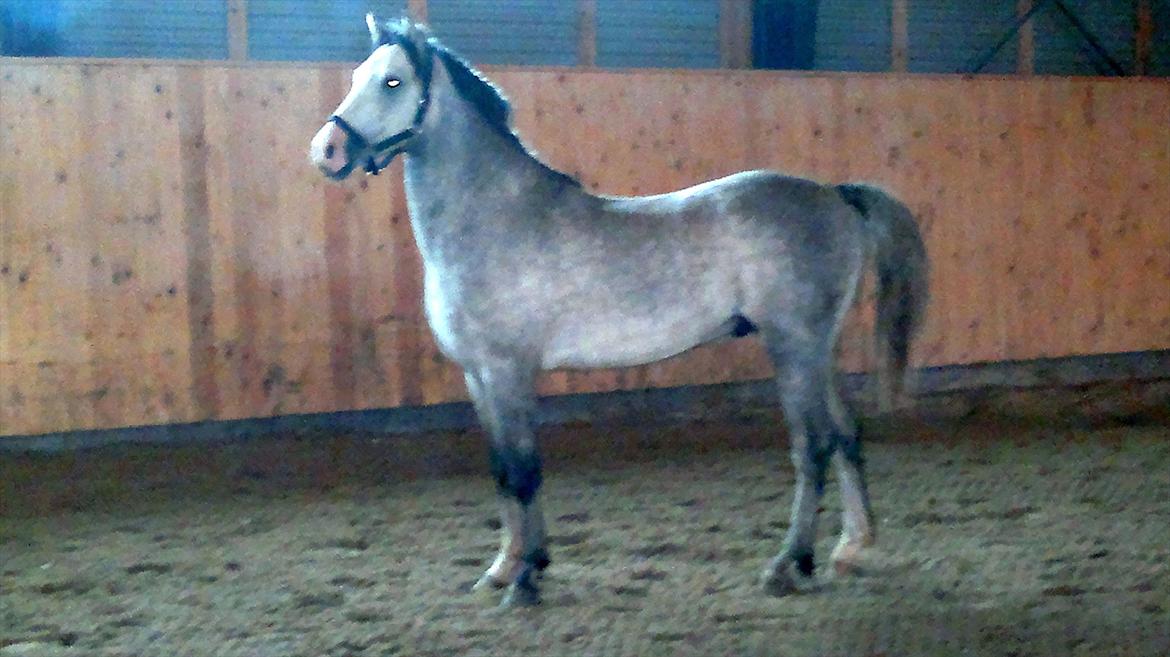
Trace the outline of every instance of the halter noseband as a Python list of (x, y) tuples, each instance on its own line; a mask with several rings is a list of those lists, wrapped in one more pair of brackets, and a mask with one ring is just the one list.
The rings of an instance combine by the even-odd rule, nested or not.
[[(376, 143), (372, 144), (341, 116), (334, 114), (328, 118), (327, 123), (334, 123), (345, 133), (356, 150), (368, 150), (370, 154), (363, 168), (368, 175), (377, 175), (402, 151), (397, 146), (418, 136), (430, 102), (430, 76), (424, 76), (422, 94), (411, 126)], [(348, 174), (355, 163), (349, 162), (343, 170), (338, 172), (338, 175)], [(389, 151), (382, 160), (377, 159), (378, 154)]]

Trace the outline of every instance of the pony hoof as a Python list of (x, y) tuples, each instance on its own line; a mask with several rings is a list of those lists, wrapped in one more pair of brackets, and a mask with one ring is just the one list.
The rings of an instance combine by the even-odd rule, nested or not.
[(479, 578), (472, 587), (472, 592), (478, 593), (483, 592), (493, 592), (498, 591), (508, 586), (508, 584), (499, 580), (492, 576), (486, 573)]
[(524, 586), (517, 584), (512, 584), (508, 589), (500, 604), (501, 609), (529, 608), (537, 606), (541, 603), (541, 599), (538, 589), (530, 585)]
[(766, 594), (775, 597), (782, 597), (801, 592), (809, 588), (814, 581), (811, 574), (804, 574), (796, 562), (786, 558), (776, 558), (764, 572), (761, 578), (761, 587)]
[(862, 550), (865, 544), (864, 542), (840, 543), (834, 550), (831, 556), (831, 560), (835, 574), (839, 576), (864, 575)]
[(551, 560), (546, 549), (541, 548), (536, 550), (532, 557), (531, 562), (533, 566), (538, 573), (541, 573), (547, 569), (551, 564)]
[(765, 594), (774, 597), (784, 597), (796, 593), (799, 589), (793, 579), (785, 574), (766, 572), (761, 579), (761, 586)]
[(854, 559), (844, 559), (834, 558), (832, 561), (835, 575), (842, 577), (855, 576), (862, 576), (866, 573), (864, 567)]

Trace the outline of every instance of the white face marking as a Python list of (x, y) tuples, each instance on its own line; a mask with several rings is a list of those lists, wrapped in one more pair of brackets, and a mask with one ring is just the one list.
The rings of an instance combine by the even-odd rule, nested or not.
[(353, 71), (351, 88), (334, 113), (343, 119), (372, 144), (380, 141), (411, 126), (421, 97), (421, 90), (414, 75), (411, 63), (402, 47), (395, 45), (384, 45), (375, 49), (373, 53)]

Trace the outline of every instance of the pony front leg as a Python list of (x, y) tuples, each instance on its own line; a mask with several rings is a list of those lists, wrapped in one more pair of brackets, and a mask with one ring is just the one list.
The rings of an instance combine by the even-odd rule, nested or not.
[[(507, 587), (515, 580), (522, 567), (525, 545), (537, 546), (534, 558), (534, 565), (537, 571), (543, 571), (550, 563), (546, 549), (545, 523), (538, 499), (534, 499), (526, 508), (522, 506), (512, 497), (501, 495), (499, 501), (501, 524), (501, 541), (500, 550), (492, 564), (474, 585), (473, 590), (497, 590)], [(524, 529), (528, 530), (531, 536), (525, 537)], [(531, 519), (521, 516), (526, 513)]]
[(501, 495), (499, 499), (499, 510), (501, 522), (500, 535), (500, 549), (492, 564), (474, 585), (473, 590), (499, 590), (509, 585), (515, 580), (520, 564), (520, 556), (523, 550), (523, 537), (520, 533), (522, 508), (514, 499)]
[(496, 483), (501, 509), (501, 549), (495, 560), (476, 585), (477, 590), (508, 587), (503, 606), (526, 606), (540, 603), (535, 575), (550, 564), (545, 543), (545, 523), (537, 498), (542, 479), (541, 462), (532, 423), (534, 396), (531, 373), (508, 365), (469, 370), (467, 374), (468, 387), (480, 418), (489, 434), (491, 472)]
[(536, 497), (542, 479), (540, 459), (531, 430), (523, 431), (515, 426), (507, 441), (499, 441), (494, 438), (491, 448), (491, 468), (500, 495), (517, 509), (516, 522), (510, 530), (509, 545), (502, 553), (501, 570), (512, 577), (502, 606), (530, 606), (540, 603), (536, 574), (550, 563), (543, 539), (543, 519)]

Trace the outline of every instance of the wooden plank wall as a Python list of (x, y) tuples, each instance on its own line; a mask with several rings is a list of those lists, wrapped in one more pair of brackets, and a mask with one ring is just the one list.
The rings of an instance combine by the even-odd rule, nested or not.
[[(0, 435), (432, 403), (465, 398), (460, 373), (438, 355), (420, 312), (420, 266), (402, 197), (400, 168), (338, 186), (320, 179), (306, 160), (307, 142), (347, 89), (348, 70), (338, 67), (0, 60)], [(932, 254), (934, 302), (913, 362), (933, 365), (1170, 348), (1170, 83), (1153, 80), (963, 78), (895, 75), (790, 75), (766, 72), (606, 71), (503, 69), (490, 72), (513, 98), (521, 134), (553, 164), (581, 176), (589, 187), (613, 193), (656, 193), (746, 168), (770, 167), (832, 181), (869, 179), (904, 197), (921, 218)], [(550, 373), (540, 383), (547, 394), (761, 378), (770, 373), (757, 342), (746, 340), (653, 365), (619, 371)], [(865, 368), (871, 312), (868, 295), (842, 342), (843, 362), (851, 370)]]

